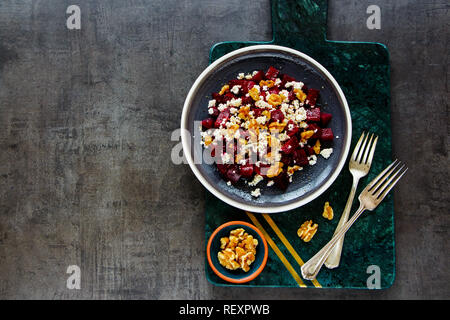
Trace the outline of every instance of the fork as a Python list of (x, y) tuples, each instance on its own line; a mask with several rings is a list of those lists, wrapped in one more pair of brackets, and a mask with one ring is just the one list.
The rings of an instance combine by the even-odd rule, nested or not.
[[(334, 233), (333, 236), (336, 235), (339, 230), (348, 220), (352, 205), (359, 181), (363, 177), (367, 175), (370, 169), (378, 138), (377, 135), (373, 141), (374, 135), (373, 133), (368, 142), (369, 132), (365, 137), (365, 133), (363, 132), (354, 150), (349, 163), (349, 170), (353, 177), (353, 182), (349, 196), (345, 207), (341, 217)], [(340, 260), (344, 239), (343, 236), (336, 244), (334, 248), (325, 262), (325, 266), (330, 269), (335, 268), (339, 266)]]
[(304, 279), (311, 280), (315, 279), (321, 268), (325, 260), (332, 250), (337, 241), (339, 241), (353, 224), (365, 210), (373, 211), (378, 206), (388, 193), (406, 172), (408, 168), (398, 160), (395, 160), (373, 180), (365, 188), (358, 197), (360, 204), (358, 209), (348, 222), (346, 222), (326, 245), (315, 255), (301, 267), (301, 273)]

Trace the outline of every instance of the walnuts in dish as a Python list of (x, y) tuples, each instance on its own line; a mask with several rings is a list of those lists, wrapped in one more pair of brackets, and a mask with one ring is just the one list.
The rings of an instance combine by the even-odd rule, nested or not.
[(250, 265), (255, 261), (256, 253), (256, 248), (258, 244), (258, 240), (249, 235), (243, 228), (237, 228), (239, 229), (232, 230), (229, 237), (224, 237), (220, 239), (221, 246), (220, 247), (221, 251), (218, 254), (218, 259), (221, 265), (230, 270), (242, 269), (245, 273), (250, 270)]
[(315, 234), (317, 231), (318, 225), (316, 224), (313, 225), (312, 219), (308, 221), (304, 222), (299, 229), (298, 228), (297, 235), (305, 242), (309, 242)]

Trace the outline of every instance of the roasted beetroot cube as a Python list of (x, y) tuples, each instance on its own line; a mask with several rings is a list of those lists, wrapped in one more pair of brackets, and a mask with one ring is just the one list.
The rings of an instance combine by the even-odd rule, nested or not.
[(292, 161), (293, 160), (292, 155), (284, 154), (283, 153), (280, 161), (287, 167)]
[(239, 168), (238, 170), (237, 166), (232, 165), (227, 171), (227, 173), (226, 175), (229, 180), (232, 184), (236, 184), (239, 180), (241, 178), (241, 174), (239, 172)]
[(216, 164), (219, 172), (224, 176), (226, 176), (228, 170), (230, 166), (229, 164), (222, 164), (218, 163)]
[(212, 98), (217, 101), (216, 102), (218, 105), (218, 103), (222, 103), (223, 101), (223, 96), (217, 93), (212, 93)]
[(288, 188), (289, 184), (289, 178), (288, 178), (286, 170), (283, 170), (279, 175), (274, 178), (274, 182), (277, 187), (282, 190), (286, 190)]
[(260, 163), (259, 166), (255, 165), (254, 167), (254, 171), (258, 174), (264, 177), (266, 176), (268, 171), (270, 167), (270, 164), (268, 164)]
[(265, 77), (266, 79), (275, 80), (278, 75), (280, 71), (277, 69), (271, 66), (270, 66), (265, 75)]
[(311, 130), (315, 131), (314, 135), (310, 138), (313, 139), (320, 139), (321, 135), (322, 128), (317, 124), (315, 123), (309, 123), (308, 126), (307, 130)]
[(301, 166), (305, 166), (309, 164), (309, 162), (307, 156), (307, 155), (304, 149), (296, 149), (293, 153), (293, 159), (295, 164)]
[(294, 91), (290, 91), (288, 97), (289, 101), (293, 101), (293, 100), (297, 99), (296, 94), (295, 95)]
[(281, 81), (282, 81), (280, 85), (283, 87), (284, 87), (287, 82), (291, 82), (296, 81), (296, 79), (288, 75), (284, 74), (281, 77)]
[(317, 99), (319, 94), (319, 90), (315, 89), (309, 89), (308, 92), (306, 100), (306, 103), (310, 105), (311, 106), (315, 106), (316, 104)]
[(283, 122), (284, 118), (285, 118), (283, 112), (281, 110), (277, 109), (271, 111), (271, 121), (276, 122)]
[(273, 87), (269, 89), (269, 93), (272, 94), (276, 94), (278, 95), (280, 91), (278, 87)]
[(251, 110), (255, 113), (253, 113), (254, 118), (257, 118), (261, 116), (263, 110), (259, 108), (254, 108)]
[(229, 80), (228, 84), (230, 88), (230, 90), (233, 86), (237, 85), (240, 85), (242, 87), (244, 84), (246, 80), (242, 79), (231, 79), (233, 80)]
[(261, 70), (260, 70), (252, 77), (252, 81), (256, 81), (254, 82), (259, 83), (262, 79), (263, 81), (264, 76), (264, 72)]
[(237, 98), (233, 93), (229, 92), (227, 92), (227, 93), (223, 95), (223, 102), (229, 101), (229, 100)]
[(256, 84), (254, 81), (246, 81), (245, 85), (242, 89), (244, 94), (248, 93), (249, 90), (253, 88)]
[(320, 140), (323, 141), (333, 141), (334, 135), (331, 128), (323, 128), (322, 131)]
[(225, 126), (225, 123), (229, 120), (230, 116), (230, 112), (229, 108), (226, 108), (219, 114), (215, 122), (214, 126), (215, 128), (219, 128), (221, 125)]
[(214, 158), (216, 153), (216, 147), (213, 145), (211, 145), (211, 149), (210, 154), (212, 158)]
[(307, 84), (303, 84), (302, 88), (300, 89), (306, 94), (308, 94), (309, 91), (307, 86), (305, 85)]
[(208, 118), (203, 120), (202, 121), (202, 127), (206, 129), (209, 129), (213, 127), (214, 123), (214, 119), (212, 118)]
[(245, 177), (247, 177), (247, 178), (252, 176), (254, 172), (254, 169), (253, 164), (245, 164), (240, 166), (240, 174)]
[[(208, 113), (213, 117), (217, 117), (218, 116), (220, 112), (217, 107), (211, 107), (208, 109)], [(211, 114), (210, 111), (210, 110), (212, 110)]]
[(250, 96), (246, 97), (248, 96), (243, 96), (242, 99), (242, 105), (252, 104), (253, 103), (253, 99)]
[(320, 120), (322, 127), (324, 127), (329, 123), (332, 118), (332, 115), (329, 113), (321, 112)]
[(289, 120), (286, 127), (286, 131), (287, 135), (291, 136), (291, 137), (296, 134), (299, 130), (299, 127), (291, 120)]
[(241, 92), (244, 94), (248, 93), (248, 92), (256, 83), (253, 81), (242, 79), (233, 79), (228, 82), (228, 84), (230, 87), (231, 88), (236, 85), (242, 86), (241, 87)]
[(315, 152), (312, 146), (307, 145), (304, 149), (305, 149), (307, 155), (310, 156), (315, 154)]
[(286, 154), (291, 154), (298, 146), (298, 140), (295, 135), (286, 142), (284, 144), (281, 148), (281, 152), (285, 153)]
[(316, 107), (318, 108), (314, 108), (306, 110), (307, 121), (312, 121), (319, 122), (320, 120), (320, 108)]

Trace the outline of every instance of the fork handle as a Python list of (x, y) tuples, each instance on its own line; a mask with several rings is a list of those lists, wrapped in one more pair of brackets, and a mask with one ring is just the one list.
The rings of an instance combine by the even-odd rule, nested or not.
[[(348, 221), (350, 212), (353, 202), (357, 188), (360, 178), (356, 176), (353, 176), (353, 182), (349, 196), (345, 207), (338, 224), (335, 231), (333, 235), (334, 237), (338, 233), (339, 229)], [(328, 257), (325, 262), (325, 266), (330, 269), (335, 268), (339, 266), (341, 254), (343, 246), (344, 240), (344, 236), (338, 240), (329, 256)]]
[(332, 250), (337, 241), (343, 237), (348, 230), (358, 218), (366, 209), (361, 203), (359, 208), (347, 223), (346, 222), (340, 230), (333, 237), (325, 246), (301, 267), (301, 273), (304, 279), (311, 280), (315, 279), (321, 268), (325, 260), (328, 256)]

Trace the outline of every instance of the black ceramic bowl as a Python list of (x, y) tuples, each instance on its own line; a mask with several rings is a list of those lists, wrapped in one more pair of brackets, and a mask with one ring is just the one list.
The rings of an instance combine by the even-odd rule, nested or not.
[[(287, 211), (301, 206), (313, 200), (325, 191), (335, 180), (343, 167), (350, 148), (352, 128), (350, 112), (346, 99), (337, 82), (325, 68), (312, 58), (298, 51), (284, 47), (272, 45), (256, 45), (234, 51), (217, 60), (202, 72), (190, 90), (184, 104), (181, 122), (183, 151), (188, 162), (195, 175), (208, 190), (220, 199), (231, 205), (250, 212), (271, 213)], [(266, 70), (270, 65), (274, 67), (304, 83), (310, 88), (316, 88), (320, 90), (320, 102), (322, 111), (333, 114), (333, 118), (329, 126), (332, 128), (335, 138), (331, 145), (333, 152), (329, 159), (325, 159), (320, 156), (316, 164), (294, 174), (293, 181), (285, 192), (273, 187), (267, 187), (262, 182), (258, 186), (261, 190), (261, 196), (257, 198), (252, 197), (250, 193), (254, 189), (243, 183), (236, 186), (230, 186), (221, 178), (215, 165), (201, 161), (203, 149), (199, 142), (200, 128), (193, 123), (208, 117), (207, 108), (208, 102), (211, 98), (211, 93), (220, 91), (221, 86), (241, 73), (250, 73), (255, 70)]]

